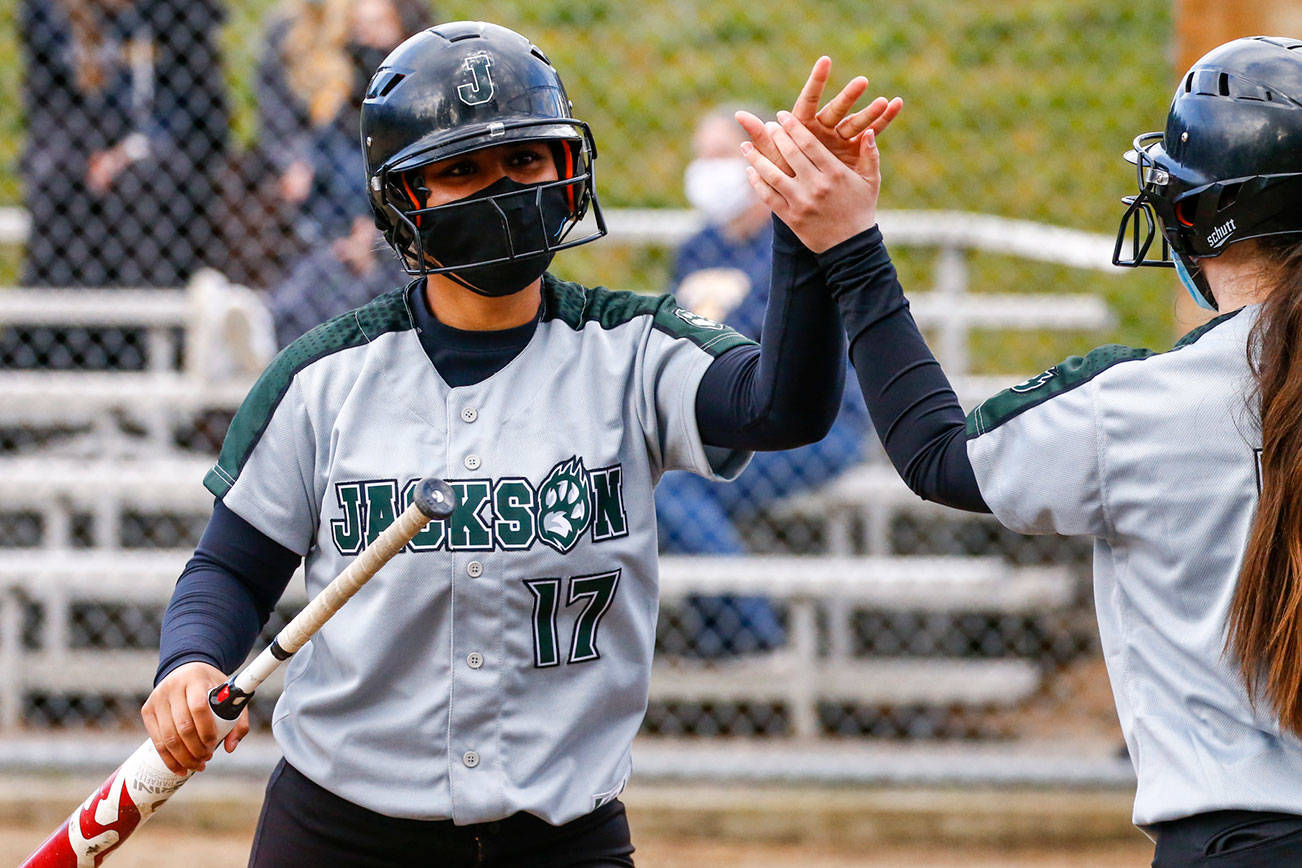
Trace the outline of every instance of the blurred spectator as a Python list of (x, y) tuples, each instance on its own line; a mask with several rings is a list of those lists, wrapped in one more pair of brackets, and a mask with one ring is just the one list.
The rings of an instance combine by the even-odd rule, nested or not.
[(28, 128), (22, 163), (26, 205), (33, 227), (22, 276), (23, 284), (42, 286), (180, 286), (200, 264), (212, 237), (207, 217), (213, 198), (212, 178), (225, 153), (228, 135), (228, 113), (215, 37), (224, 13), (215, 0), (22, 0), (20, 30), (25, 57), (24, 94)]
[[(694, 159), (685, 172), (686, 198), (706, 219), (706, 225), (679, 248), (674, 272), (675, 292), (683, 306), (728, 325), (758, 340), (769, 293), (772, 234), (770, 213), (752, 192), (738, 148), (745, 137), (731, 110), (717, 110), (701, 119), (693, 139)], [(858, 388), (846, 388), (837, 422), (824, 440), (796, 450), (756, 454), (743, 474), (733, 483), (716, 483), (682, 472), (667, 473), (656, 490), (657, 515), (662, 552), (689, 554), (741, 554), (747, 549), (736, 524), (784, 497), (821, 485), (859, 461), (871, 425)], [(697, 656), (708, 657), (767, 650), (781, 646), (786, 640), (780, 619), (769, 599), (752, 596), (697, 597), (688, 598), (687, 614)]]
[(237, 165), (224, 197), (228, 213), (226, 245), (232, 253), (226, 271), (234, 280), (265, 287), (277, 282), (297, 256), (325, 240), (349, 236), (357, 199), (365, 200), (363, 160), (358, 139), (358, 111), (371, 75), (391, 50), (408, 35), (435, 23), (428, 0), (291, 0), (268, 25), (256, 82), (259, 138), (255, 148)]
[(283, 281), (273, 289), (269, 301), (278, 346), (282, 348), (316, 325), (368, 302), (379, 294), (403, 285), (408, 278), (391, 250), (381, 242), (367, 204), (363, 201), (366, 212), (353, 217), (349, 233), (305, 255), (296, 263)]
[[(19, 23), (24, 62), (23, 92), (28, 130), (21, 162), (25, 206), (32, 221), (21, 277), (23, 285), (67, 287), (182, 286), (213, 250), (210, 216), (215, 195), (214, 181), (227, 148), (228, 114), (215, 38), (224, 14), (216, 0), (22, 0)], [(26, 368), (137, 369), (144, 366), (143, 332), (137, 329), (23, 326), (0, 332), (0, 367)]]

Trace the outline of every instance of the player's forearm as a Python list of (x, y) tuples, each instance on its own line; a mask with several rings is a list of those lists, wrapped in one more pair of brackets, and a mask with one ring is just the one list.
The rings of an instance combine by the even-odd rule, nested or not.
[(219, 502), (195, 552), (182, 573), (163, 619), (160, 643), (160, 662), (155, 678), (155, 684), (179, 665), (197, 659), (211, 664), (225, 672), (230, 672), (244, 659), (298, 564), (299, 556), (269, 539)]
[(988, 512), (976, 482), (966, 449), (965, 416), (950, 383), (916, 326), (879, 231), (875, 227), (824, 252), (818, 258), (840, 310), (850, 342), (850, 356), (876, 430), (894, 466), (911, 489), (921, 497), (966, 510)]
[(773, 277), (760, 346), (739, 347), (717, 358), (701, 381), (696, 403), (698, 426), (705, 444), (727, 448), (770, 451), (798, 447), (824, 438), (835, 419), (844, 385), (844, 342), (835, 303), (827, 293), (815, 258), (781, 223), (775, 223)]

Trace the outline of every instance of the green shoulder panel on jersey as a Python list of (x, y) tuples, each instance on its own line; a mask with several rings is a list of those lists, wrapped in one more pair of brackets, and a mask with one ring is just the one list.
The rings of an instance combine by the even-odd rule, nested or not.
[(246, 397), (230, 425), (217, 462), (204, 479), (205, 486), (217, 497), (222, 497), (229, 491), (271, 419), (297, 373), (323, 358), (342, 350), (363, 345), (384, 333), (412, 328), (413, 324), (405, 299), (405, 290), (400, 289), (385, 294), (364, 306), (334, 318), (312, 329), (282, 350), (260, 376)]
[(596, 322), (604, 329), (611, 329), (629, 322), (639, 316), (653, 317), (653, 327), (674, 337), (687, 339), (714, 357), (729, 349), (754, 342), (731, 328), (681, 308), (671, 295), (645, 295), (624, 291), (614, 291), (601, 287), (588, 288), (576, 283), (564, 281), (547, 274), (544, 278), (545, 320), (558, 319), (578, 330), (589, 322)]
[[(1115, 345), (1106, 345), (1090, 351), (1084, 357), (1073, 356), (1024, 382), (1003, 391), (981, 403), (966, 418), (966, 437), (970, 439), (989, 432), (1026, 411), (1055, 397), (1087, 383), (1104, 371), (1120, 363), (1139, 360), (1162, 354), (1146, 349)], [(1235, 316), (1240, 311), (1235, 311), (1217, 317), (1188, 333), (1172, 347), (1171, 352), (1190, 345), (1213, 328)]]

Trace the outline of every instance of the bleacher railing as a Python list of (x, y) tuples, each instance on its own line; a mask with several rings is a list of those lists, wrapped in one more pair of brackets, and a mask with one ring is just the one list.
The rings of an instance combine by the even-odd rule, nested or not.
[[(999, 554), (916, 554), (891, 539), (901, 521), (944, 523), (954, 515), (918, 500), (885, 467), (868, 465), (779, 507), (786, 515), (822, 525), (824, 544), (818, 553), (662, 559), (662, 599), (668, 625), (683, 600), (694, 595), (747, 593), (768, 596), (785, 612), (789, 643), (776, 653), (716, 662), (677, 653), (664, 628), (652, 688), (651, 732), (640, 752), (659, 775), (735, 776), (738, 768), (788, 778), (817, 773), (821, 765), (797, 762), (787, 745), (839, 734), (873, 735), (857, 709), (871, 707), (905, 718), (892, 734), (917, 736), (916, 716), (929, 721), (970, 708), (985, 713), (1014, 710), (1041, 693), (1059, 659), (1043, 660), (1000, 632), (1029, 624), (1043, 646), (1071, 645), (1061, 658), (1088, 652), (1075, 626), (1082, 599), (1080, 562), (1025, 562)], [(0, 456), (0, 511), (36, 516), (22, 543), (0, 539), (0, 733), (23, 736), (27, 749), (56, 763), (67, 752), (41, 741), (49, 723), (74, 724), (85, 697), (115, 690), (127, 709), (147, 690), (156, 648), (148, 640), (193, 538), (140, 542), (124, 529), (146, 516), (166, 516), (183, 528), (200, 528), (212, 501), (199, 483), (210, 456), (177, 450), (168, 434), (178, 418), (209, 411), (233, 411), (251, 382), (251, 371), (215, 377), (205, 355), (221, 335), (205, 328), (202, 280), (182, 290), (0, 289), (0, 329), (7, 324), (121, 324), (148, 330), (147, 369), (133, 372), (0, 371), (0, 422), (11, 425), (61, 423), (90, 426), (89, 438), (75, 454), (44, 448)], [(1111, 273), (1111, 239), (1089, 233), (986, 215), (951, 212), (882, 212), (882, 230), (892, 247), (935, 248), (930, 289), (909, 293), (914, 317), (928, 331), (966, 406), (1032, 372), (973, 375), (969, 347), (975, 329), (1107, 331), (1116, 320), (1098, 295), (973, 293), (967, 260), (975, 250)], [(959, 758), (914, 757), (913, 766), (867, 740), (847, 754), (836, 773), (848, 779), (959, 780), (972, 769)], [(690, 211), (614, 210), (607, 212), (611, 244), (675, 246), (700, 225)], [(671, 749), (678, 736), (749, 731), (711, 714), (725, 706), (774, 709), (780, 724), (748, 730), (783, 735), (765, 761), (755, 761), (756, 741), (724, 742), (703, 751)], [(1092, 772), (1047, 759), (1026, 774), (1110, 781), (1127, 774), (1113, 755), (1099, 754)], [(936, 637), (929, 645), (906, 635), (910, 624), (938, 624), (950, 632), (975, 619), (990, 631), (966, 644)], [(0, 209), (0, 243), (21, 243), (28, 228), (20, 209)], [(130, 419), (143, 436), (129, 449), (110, 420)], [(901, 632), (894, 647), (871, 634), (884, 625)], [(998, 750), (985, 743), (984, 768), (1001, 769)], [(111, 442), (97, 460), (86, 457), (96, 442)], [(297, 590), (285, 602), (302, 603)]]

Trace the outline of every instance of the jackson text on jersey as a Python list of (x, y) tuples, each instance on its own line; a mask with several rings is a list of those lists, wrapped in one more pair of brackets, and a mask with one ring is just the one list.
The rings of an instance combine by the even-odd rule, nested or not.
[[(588, 470), (581, 457), (574, 455), (557, 463), (538, 485), (523, 477), (448, 479), (458, 498), (457, 510), (446, 520), (432, 521), (408, 544), (406, 551), (523, 551), (540, 542), (563, 554), (570, 551), (586, 531), (595, 544), (629, 535), (622, 489), (622, 464)], [(334, 495), (339, 517), (330, 519), (331, 536), (337, 550), (344, 555), (355, 555), (390, 525), (399, 511), (410, 503), (419, 478), (379, 479), (334, 482)]]

